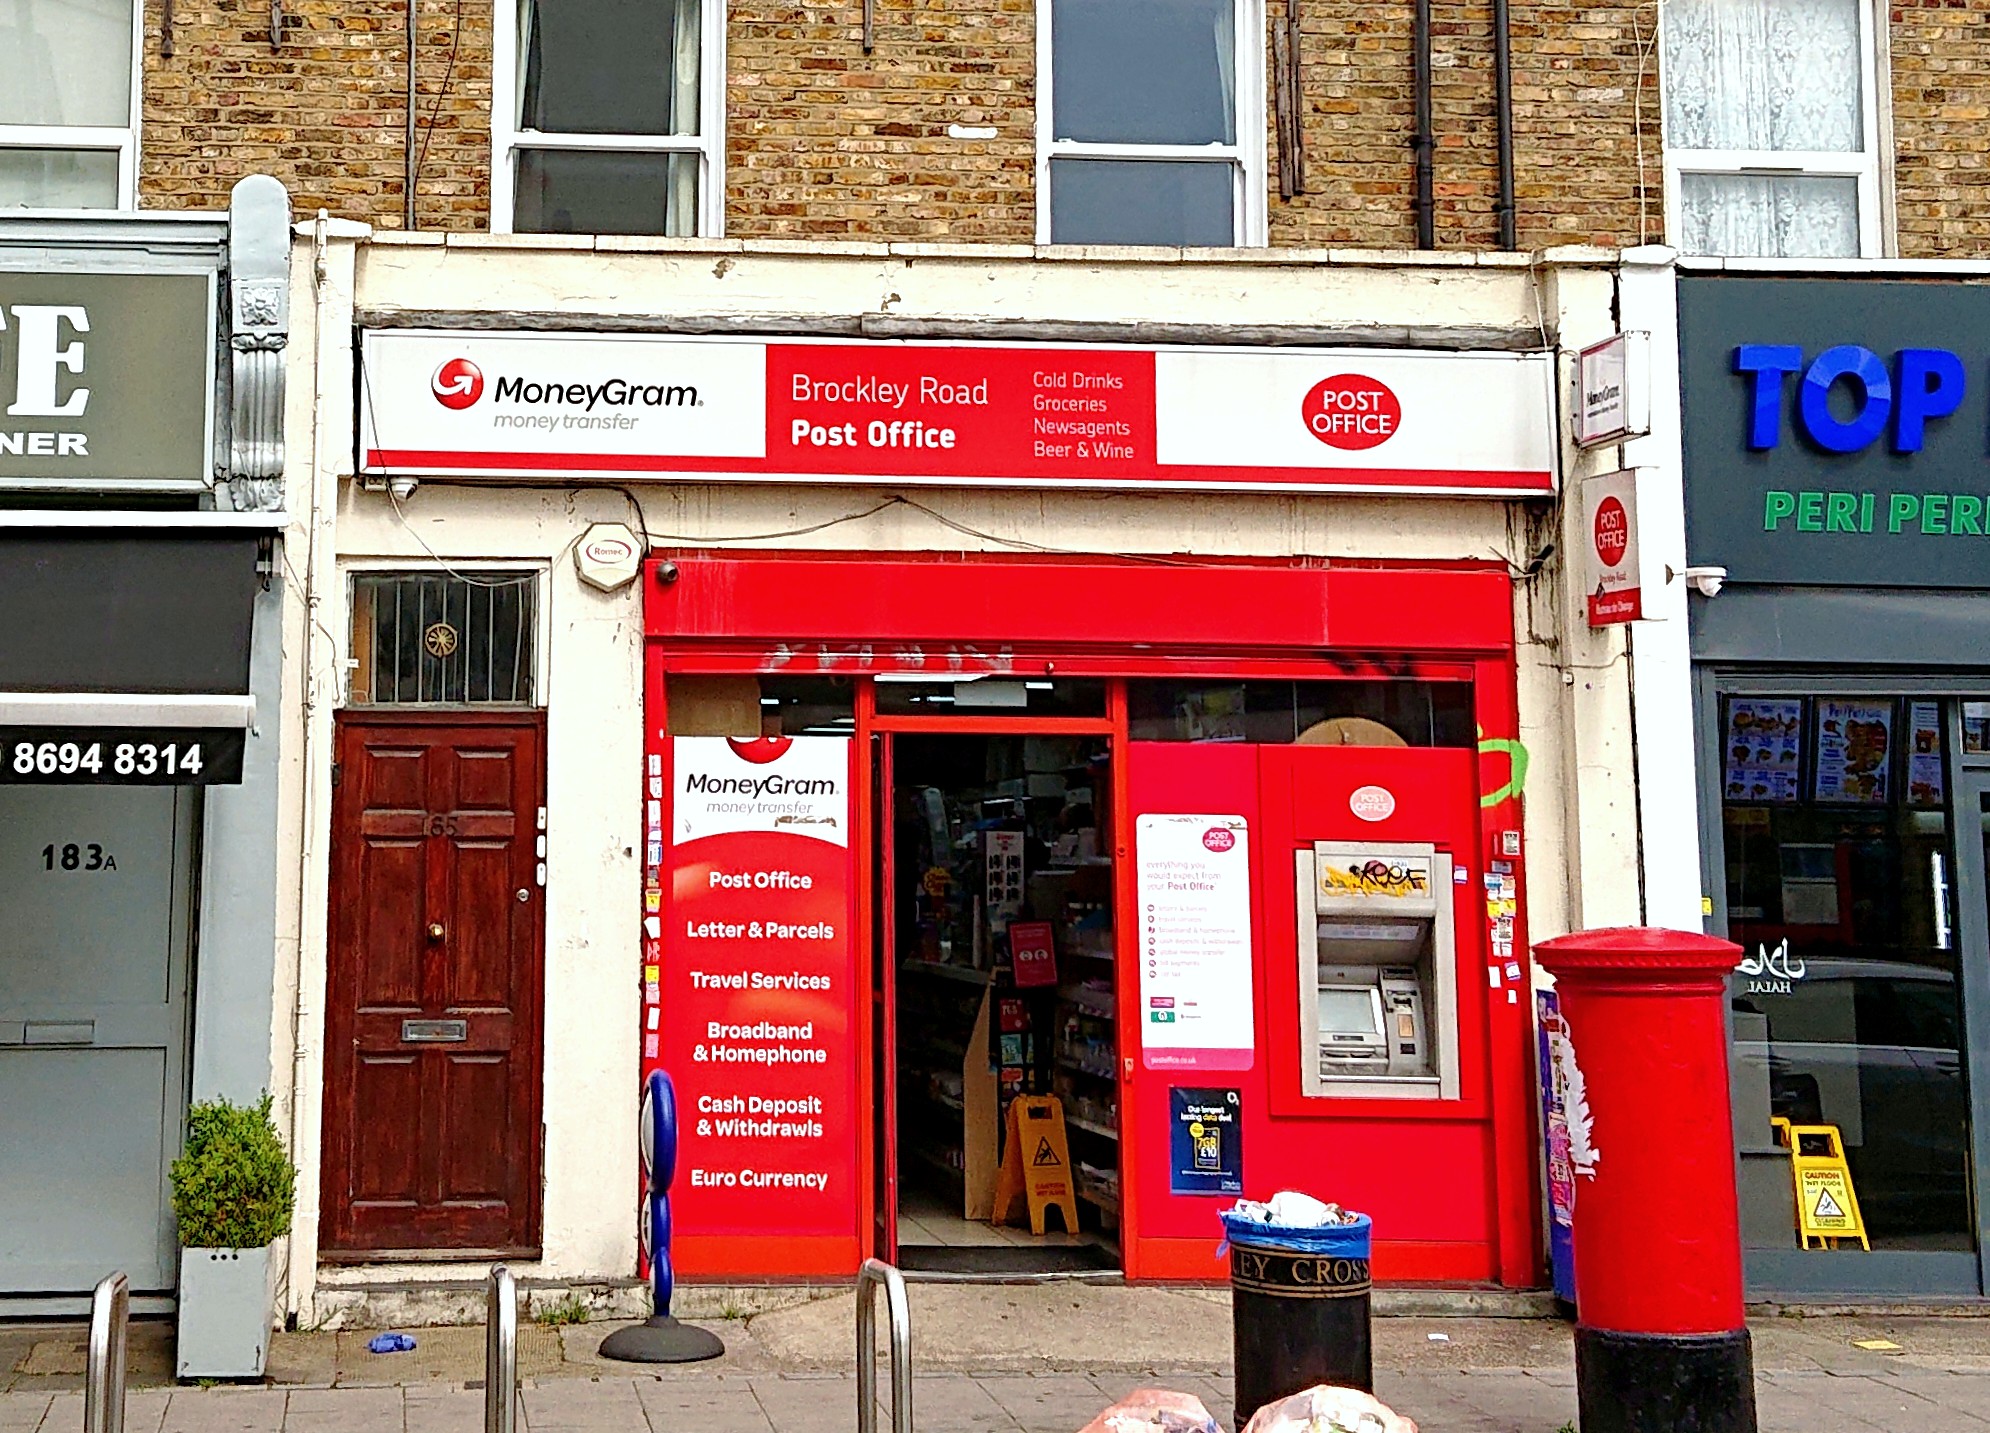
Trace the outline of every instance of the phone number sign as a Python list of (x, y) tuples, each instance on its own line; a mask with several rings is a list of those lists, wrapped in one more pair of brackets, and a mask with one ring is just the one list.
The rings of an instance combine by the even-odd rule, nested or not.
[(0, 729), (0, 784), (152, 785), (189, 786), (240, 784), (247, 733), (237, 729), (113, 728), (43, 727)]

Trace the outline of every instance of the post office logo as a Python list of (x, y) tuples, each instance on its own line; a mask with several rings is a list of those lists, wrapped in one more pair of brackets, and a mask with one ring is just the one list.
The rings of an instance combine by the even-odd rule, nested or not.
[(1302, 417), (1309, 432), (1321, 442), (1340, 450), (1366, 450), (1379, 446), (1395, 434), (1402, 423), (1401, 401), (1385, 383), (1363, 374), (1342, 374), (1323, 379), (1309, 390), (1302, 401)]
[(440, 404), (453, 410), (463, 410), (475, 404), (481, 397), (484, 390), (484, 378), (478, 366), (467, 358), (458, 357), (446, 361), (437, 367), (431, 379), (431, 393)]

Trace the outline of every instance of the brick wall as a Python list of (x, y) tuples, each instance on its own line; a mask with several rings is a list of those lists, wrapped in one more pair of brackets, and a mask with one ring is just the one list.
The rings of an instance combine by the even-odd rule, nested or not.
[[(147, 0), (140, 180), (141, 205), (159, 208), (222, 208), (235, 181), (249, 173), (269, 172), (287, 183), (300, 216), (324, 206), (334, 215), (398, 229), (403, 223), (406, 57), (405, 10), (398, 4), (364, 7), (335, 0), (284, 0), (283, 45), (271, 49), (269, 0), (173, 0), (173, 55), (161, 54), (164, 0)], [(433, 228), (480, 229), (487, 227), (491, 42), (489, 0), (418, 0), (418, 145), (428, 145), (417, 190), (419, 224)]]
[(1990, 61), (1990, 16), (1979, 6), (1960, 6), (1949, 0), (1924, 0), (1891, 8), (1891, 53), (1897, 230), (1902, 258), (1983, 258), (1990, 237)]
[[(728, 8), (727, 232), (739, 236), (1031, 242), (1034, 236), (1035, 29), (1033, 0), (875, 0), (875, 50), (862, 53), (860, 0), (738, 0)], [(995, 129), (993, 139), (955, 139), (948, 126)]]

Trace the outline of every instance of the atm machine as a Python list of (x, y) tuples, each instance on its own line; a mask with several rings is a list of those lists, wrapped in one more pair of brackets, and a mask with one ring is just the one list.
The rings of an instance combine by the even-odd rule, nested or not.
[(1455, 1100), (1459, 1097), (1457, 998), (1451, 857), (1428, 843), (1316, 842), (1295, 854), (1303, 1093), (1312, 1096)]

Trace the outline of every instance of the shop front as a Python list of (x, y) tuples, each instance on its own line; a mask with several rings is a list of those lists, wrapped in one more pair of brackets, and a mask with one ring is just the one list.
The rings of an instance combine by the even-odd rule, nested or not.
[(1747, 952), (1732, 985), (1733, 1088), (1749, 1281), (1758, 1293), (1982, 1294), (1987, 1092), (1990, 1087), (1990, 891), (1985, 872), (1990, 806), (1990, 579), (1984, 450), (1985, 392), (1979, 337), (1990, 317), (1990, 289), (1927, 275), (1774, 277), (1684, 273), (1678, 295), (1689, 560), (1726, 569), (1715, 596), (1694, 598), (1691, 615), (1706, 878), (1715, 927)]
[[(1555, 497), (1572, 454), (1556, 420), (1556, 345), (1609, 332), (1614, 279), (1600, 259), (1565, 267), (1172, 259), (742, 247), (717, 259), (373, 239), (353, 273), (357, 468), (315, 578), (345, 603), (331, 660), (348, 677), (317, 732), (338, 773), (325, 784), (323, 976), (306, 954), (299, 1101), (322, 1111), (322, 1140), (308, 1142), (292, 1307), (305, 1324), (353, 1315), (492, 1258), (634, 1312), (645, 1232), (637, 1106), (652, 1071), (675, 1079), (682, 1137), (671, 1196), (675, 1272), (690, 1284), (847, 1279), (867, 1254), (944, 1276), (1117, 1271), (1137, 1280), (1220, 1281), (1218, 1207), (1295, 1186), (1375, 1211), (1382, 1279), (1533, 1286), (1543, 1277), (1527, 939), (1590, 915), (1623, 920), (1637, 897), (1628, 767), (1574, 761), (1578, 724), (1618, 743), (1630, 722), (1618, 634), (1568, 629)], [(1360, 324), (1300, 326), (1327, 293)]]
[[(247, 180), (233, 215), (166, 220), (23, 219), (0, 222), (0, 390), (13, 396), (0, 423), (0, 929), (0, 1271), (0, 1318), (77, 1312), (107, 1273), (126, 1272), (137, 1309), (168, 1308), (178, 1281), (178, 1243), (165, 1186), (191, 1098), (252, 1102), (269, 1086), (277, 863), (276, 728), (282, 688), (279, 429), (244, 426), (243, 411), (281, 413), (281, 394), (222, 358), (227, 337), (253, 338), (235, 301), (285, 282), (289, 213), (280, 184)], [(281, 305), (253, 304), (279, 330)]]

